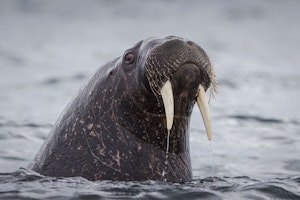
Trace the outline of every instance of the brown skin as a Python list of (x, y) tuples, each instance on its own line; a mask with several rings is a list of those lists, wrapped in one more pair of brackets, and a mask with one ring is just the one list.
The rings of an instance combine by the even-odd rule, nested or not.
[[(101, 67), (86, 86), (69, 105), (52, 130), (50, 135), (33, 161), (28, 168), (47, 176), (64, 177), (82, 176), (90, 180), (114, 180), (123, 181), (166, 180), (172, 182), (183, 182), (192, 180), (192, 174), (189, 149), (189, 135), (188, 131), (190, 118), (195, 101), (198, 86), (201, 82), (207, 89), (211, 83), (210, 74), (212, 70), (209, 59), (204, 51), (194, 43), (175, 37), (168, 37), (163, 39), (151, 38), (140, 42), (125, 52), (123, 56), (112, 61)], [(167, 168), (165, 164), (167, 133), (165, 113), (162, 100), (159, 92), (164, 82), (169, 79), (171, 81), (174, 94), (175, 113), (173, 126), (170, 133), (170, 146)], [(164, 168), (167, 174), (163, 177)]]

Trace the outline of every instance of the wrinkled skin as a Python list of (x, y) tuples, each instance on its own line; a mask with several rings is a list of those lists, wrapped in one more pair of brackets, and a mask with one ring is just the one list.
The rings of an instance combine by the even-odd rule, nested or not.
[[(212, 67), (205, 52), (198, 46), (192, 42), (176, 37), (150, 38), (140, 42), (132, 48), (125, 51), (124, 55), (108, 63), (100, 68), (84, 88), (79, 92), (77, 96), (67, 107), (55, 125), (50, 134), (29, 168), (46, 176), (65, 177), (81, 176), (91, 180), (108, 180), (131, 181), (156, 180), (166, 180), (172, 182), (184, 182), (192, 179), (192, 173), (189, 149), (189, 123), (198, 87), (201, 82), (207, 89), (211, 84)], [(165, 163), (167, 136), (166, 119), (162, 99), (159, 92), (164, 82), (170, 79), (174, 93), (175, 114), (173, 126), (170, 133), (170, 143), (167, 166)], [(165, 168), (166, 176), (162, 175)]]

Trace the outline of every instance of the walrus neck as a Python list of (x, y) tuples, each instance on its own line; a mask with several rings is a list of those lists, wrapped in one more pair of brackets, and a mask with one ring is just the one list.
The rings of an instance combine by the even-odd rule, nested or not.
[[(167, 140), (168, 130), (167, 130), (165, 113), (161, 97), (159, 96), (147, 96), (140, 94), (135, 93), (135, 94), (130, 96), (130, 98), (123, 99), (122, 103), (118, 108), (122, 114), (118, 116), (120, 119), (120, 124), (127, 129), (130, 133), (134, 135), (140, 139), (156, 148), (165, 152), (167, 147)], [(174, 125), (170, 131), (169, 146), (169, 152), (178, 153), (176, 154), (183, 153), (189, 150), (188, 131), (189, 123), (191, 112), (183, 113), (175, 113), (174, 120)]]

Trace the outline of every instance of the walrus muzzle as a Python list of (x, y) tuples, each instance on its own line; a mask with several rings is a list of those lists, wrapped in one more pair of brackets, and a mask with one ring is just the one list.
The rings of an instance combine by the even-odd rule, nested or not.
[[(174, 114), (174, 100), (171, 82), (168, 80), (163, 86), (161, 90), (161, 94), (163, 101), (166, 115), (167, 127), (168, 130), (171, 130), (173, 124)], [(200, 83), (197, 95), (197, 103), (201, 113), (204, 123), (205, 126), (208, 139), (211, 140), (212, 136), (212, 126), (209, 108), (208, 103), (206, 96), (205, 91), (202, 85)]]
[(172, 85), (174, 85), (171, 80), (178, 71), (184, 68), (188, 68), (192, 66), (198, 70), (190, 70), (184, 74), (185, 77), (181, 76), (175, 81), (185, 79), (192, 79), (192, 77), (196, 72), (195, 82), (198, 82), (197, 89), (194, 95), (202, 116), (208, 139), (211, 140), (212, 136), (212, 126), (208, 102), (205, 92), (210, 87), (212, 92), (216, 90), (216, 84), (214, 68), (204, 50), (193, 42), (170, 38), (170, 41), (165, 41), (161, 44), (157, 46), (149, 53), (148, 58), (145, 64), (145, 68), (146, 76), (149, 82), (150, 87), (154, 94), (161, 95), (164, 105), (167, 125), (167, 129), (171, 130), (174, 118), (174, 98)]

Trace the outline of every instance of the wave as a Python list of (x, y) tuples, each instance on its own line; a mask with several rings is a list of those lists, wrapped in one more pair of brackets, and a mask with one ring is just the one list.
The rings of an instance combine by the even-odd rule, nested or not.
[(300, 191), (298, 190), (300, 182), (300, 176), (280, 177), (269, 179), (258, 179), (245, 176), (233, 177), (218, 177), (196, 178), (192, 181), (183, 184), (152, 181), (136, 182), (124, 182), (102, 181), (92, 182), (80, 177), (70, 178), (61, 178), (45, 177), (39, 174), (23, 168), (13, 173), (0, 173), (0, 198), (7, 199), (62, 199), (60, 198), (68, 199), (202, 199), (268, 199), (272, 198), (281, 199), (300, 199)]

